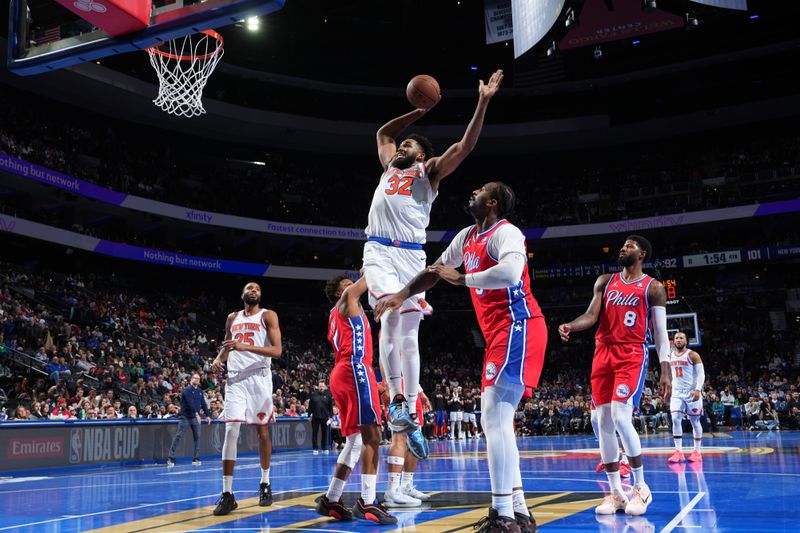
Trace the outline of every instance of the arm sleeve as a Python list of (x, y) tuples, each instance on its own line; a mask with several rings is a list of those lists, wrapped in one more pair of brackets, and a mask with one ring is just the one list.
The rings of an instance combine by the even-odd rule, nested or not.
[(668, 362), (670, 349), (667, 331), (666, 316), (666, 309), (662, 306), (653, 306), (651, 309), (653, 314), (655, 343), (660, 363)]
[(527, 259), (524, 236), (520, 230), (511, 224), (506, 224), (494, 233), (487, 244), (487, 249), (490, 255), (498, 260), (498, 264), (484, 271), (468, 274), (464, 280), (468, 287), (487, 289), (500, 289), (512, 286), (519, 282)]
[(694, 365), (695, 373), (695, 389), (702, 391), (704, 383), (705, 378), (704, 367), (702, 363)]
[(463, 263), (463, 249), (467, 234), (472, 227), (468, 227), (461, 230), (456, 236), (441, 256), (438, 261), (447, 266), (454, 268), (460, 267)]

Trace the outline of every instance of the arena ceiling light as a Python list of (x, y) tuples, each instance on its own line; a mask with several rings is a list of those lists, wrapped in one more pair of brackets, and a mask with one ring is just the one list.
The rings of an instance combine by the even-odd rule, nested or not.
[(260, 28), (260, 21), (259, 17), (251, 17), (246, 20), (246, 28), (250, 31), (258, 31)]

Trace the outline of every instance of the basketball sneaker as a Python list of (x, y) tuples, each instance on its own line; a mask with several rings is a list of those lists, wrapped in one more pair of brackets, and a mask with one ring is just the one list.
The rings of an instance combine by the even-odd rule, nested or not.
[(192, 464), (194, 466), (201, 466), (202, 464), (202, 462), (198, 459), (193, 459)]
[(238, 508), (238, 503), (237, 503), (233, 494), (229, 492), (223, 492), (217, 503), (217, 505), (213, 512), (213, 515), (218, 516), (226, 515), (237, 508)]
[(172, 468), (170, 467), (175, 467), (175, 460), (172, 458), (168, 458), (166, 465), (167, 467)]
[(316, 511), (319, 515), (331, 517), (337, 520), (344, 521), (349, 521), (353, 519), (353, 512), (343, 505), (342, 498), (337, 501), (331, 502), (326, 495), (322, 495), (315, 500), (316, 504)]
[(698, 450), (694, 450), (687, 458), (689, 462), (702, 462), (702, 458), (701, 454)]
[(426, 501), (430, 500), (431, 496), (420, 491), (415, 487), (413, 483), (410, 483), (404, 486), (401, 486), (401, 492), (406, 495), (421, 501)]
[(626, 462), (627, 463), (620, 463), (619, 468), (620, 477), (625, 479), (630, 478), (631, 474), (631, 469), (630, 464)]
[(622, 494), (616, 494), (612, 492), (606, 496), (602, 504), (598, 505), (595, 509), (595, 514), (606, 515), (611, 515), (627, 508), (629, 502), (626, 496)]
[(625, 508), (625, 513), (629, 515), (636, 516), (642, 515), (646, 512), (647, 508), (652, 501), (652, 497), (651, 492), (647, 485), (643, 485), (639, 486), (634, 486), (633, 495)]
[(500, 516), (494, 508), (490, 507), (488, 515), (482, 518), (472, 526), (479, 533), (521, 533), (520, 527), (515, 520), (504, 516)]
[(409, 412), (407, 402), (403, 396), (399, 395), (389, 404), (388, 411), (388, 424), (390, 429), (394, 432), (407, 432), (414, 431), (417, 427), (417, 423), (411, 416)]
[(680, 451), (676, 450), (668, 460), (669, 463), (675, 463), (684, 462), (685, 458), (684, 454)]
[(602, 460), (598, 463), (598, 464), (596, 468), (596, 472), (599, 473), (603, 472), (605, 470), (605, 466)]
[(393, 489), (388, 489), (384, 494), (384, 504), (388, 507), (418, 507), (422, 504), (421, 500), (406, 494), (399, 488)]
[(427, 459), (429, 452), (429, 447), (420, 427), (417, 425), (415, 430), (407, 434), (406, 444), (409, 451), (418, 459)]
[(527, 515), (520, 513), (515, 512), (515, 520), (521, 532), (522, 533), (538, 533), (538, 527), (536, 523), (535, 518), (531, 515)]
[(264, 507), (272, 505), (273, 501), (273, 497), (271, 488), (271, 484), (267, 483), (260, 483), (259, 488), (259, 506)]
[(376, 501), (371, 504), (365, 504), (362, 498), (359, 497), (353, 508), (353, 515), (357, 518), (369, 520), (382, 525), (393, 525), (397, 523), (397, 518), (389, 514), (383, 506)]

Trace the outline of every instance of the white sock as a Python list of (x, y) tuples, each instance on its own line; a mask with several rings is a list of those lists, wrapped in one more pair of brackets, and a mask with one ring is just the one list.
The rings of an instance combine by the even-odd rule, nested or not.
[(527, 507), (523, 490), (518, 489), (513, 491), (512, 495), (513, 505), (513, 512), (523, 514), (527, 516), (531, 516)]
[(402, 487), (406, 487), (412, 484), (413, 483), (413, 479), (414, 473), (412, 472), (402, 472), (401, 479), (401, 485)]
[(270, 468), (264, 469), (262, 467), (261, 472), (261, 479), (260, 483), (265, 483), (269, 484), (270, 482), (270, 476), (269, 478), (270, 472)]
[(514, 512), (512, 494), (504, 495), (498, 495), (492, 494), (492, 507), (500, 514), (498, 515), (514, 519)]
[(674, 439), (675, 449), (680, 452), (682, 452), (682, 437), (674, 437)]
[(331, 480), (326, 496), (329, 501), (338, 501), (341, 497), (346, 481), (335, 477), (334, 476)]
[(361, 474), (361, 496), (364, 503), (368, 505), (374, 503), (376, 496), (376, 474), (369, 475), (367, 474)]
[(636, 486), (641, 486), (645, 485), (644, 477), (644, 473), (643, 466), (636, 468), (632, 467), (631, 470), (634, 478), (634, 482)]
[(223, 490), (222, 488), (223, 493), (226, 492), (232, 492), (232, 490), (233, 476), (227, 476), (223, 475)]
[(401, 472), (389, 472), (388, 476), (389, 480), (389, 491), (394, 491), (399, 489), (401, 481)]
[(620, 495), (625, 494), (622, 488), (621, 481), (619, 471), (612, 472), (606, 471), (607, 476), (609, 483), (612, 494), (613, 493)]
[(701, 439), (695, 439), (694, 442), (694, 449), (695, 451), (700, 452), (701, 450), (702, 443)]

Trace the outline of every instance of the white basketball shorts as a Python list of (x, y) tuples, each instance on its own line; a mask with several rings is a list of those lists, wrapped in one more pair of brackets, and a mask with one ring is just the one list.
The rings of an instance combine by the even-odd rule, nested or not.
[(234, 374), (229, 374), (224, 399), (224, 408), (219, 419), (228, 422), (244, 422), (249, 424), (264, 425), (274, 420), (272, 395), (273, 391), (271, 369), (259, 369), (259, 370)]

